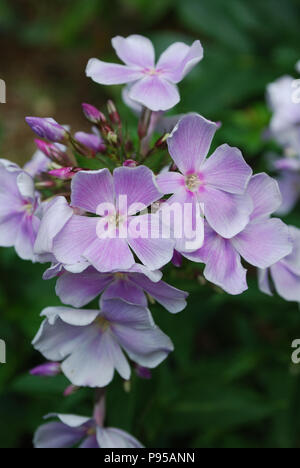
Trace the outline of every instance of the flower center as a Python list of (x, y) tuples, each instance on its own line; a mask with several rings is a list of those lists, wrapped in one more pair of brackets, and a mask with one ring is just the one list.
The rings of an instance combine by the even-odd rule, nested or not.
[(23, 210), (27, 212), (28, 214), (32, 214), (33, 210), (33, 205), (30, 203), (28, 203), (23, 206)]
[(96, 430), (93, 426), (92, 428), (88, 429), (87, 434), (87, 436), (91, 436), (96, 434)]
[(96, 318), (95, 323), (100, 327), (103, 332), (107, 330), (110, 326), (110, 322), (106, 320), (103, 316), (100, 316)]
[(116, 214), (110, 215), (108, 218), (108, 222), (110, 226), (118, 228), (120, 227), (120, 223), (121, 225), (124, 221), (124, 217), (118, 213)]
[(114, 274), (115, 278), (118, 279), (124, 279), (126, 278), (126, 274), (124, 273), (118, 272)]
[(200, 186), (202, 183), (197, 174), (192, 174), (187, 176), (186, 175), (185, 182), (187, 189), (193, 192), (197, 191)]
[(149, 68), (151, 69), (146, 69), (145, 72), (147, 75), (152, 76), (159, 75), (161, 72), (158, 70), (154, 68)]

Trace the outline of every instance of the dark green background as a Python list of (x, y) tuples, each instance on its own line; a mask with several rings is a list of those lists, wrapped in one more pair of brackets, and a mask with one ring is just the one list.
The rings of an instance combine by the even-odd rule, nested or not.
[[(85, 77), (84, 70), (88, 59), (93, 56), (115, 61), (110, 41), (112, 36), (139, 33), (150, 36), (159, 52), (175, 40), (192, 41), (199, 38), (204, 46), (205, 59), (180, 85), (182, 101), (173, 112), (196, 111), (211, 119), (222, 121), (223, 125), (216, 138), (216, 143), (226, 142), (240, 147), (249, 163), (258, 171), (267, 170), (264, 154), (274, 146), (262, 141), (261, 136), (271, 116), (265, 105), (265, 88), (268, 83), (284, 74), (294, 74), (294, 64), (300, 57), (300, 5), (298, 0), (108, 0), (23, 1), (0, 0), (0, 42), (1, 52), (0, 77), (7, 82), (7, 104), (0, 107), (0, 156), (22, 163), (31, 157), (34, 149), (32, 134), (24, 122), (25, 115), (53, 116), (62, 124), (69, 123), (74, 130), (89, 129), (81, 114), (80, 103), (86, 101), (101, 107), (111, 95), (120, 103), (120, 87), (100, 87)], [(131, 392), (125, 393), (121, 379), (116, 377), (108, 393), (108, 423), (130, 431), (149, 447), (300, 447), (300, 367), (291, 364), (291, 341), (300, 337), (299, 305), (268, 297), (258, 292), (255, 270), (249, 272), (249, 291), (238, 297), (230, 297), (210, 285), (202, 286), (197, 278), (202, 269), (193, 263), (180, 270), (168, 267), (166, 275), (169, 282), (191, 292), (187, 309), (174, 317), (158, 306), (152, 308), (156, 321), (174, 341), (176, 349), (166, 362), (154, 371), (152, 381), (131, 380)], [(40, 323), (39, 313), (45, 306), (58, 304), (53, 282), (42, 282), (43, 267), (20, 261), (12, 250), (0, 250), (0, 338), (6, 339), (8, 364), (0, 366), (0, 447), (31, 447), (32, 434), (46, 413), (54, 411), (87, 414), (91, 412), (93, 391), (83, 390), (66, 399), (61, 394), (68, 382), (62, 377), (51, 379), (33, 378), (27, 370), (43, 361), (42, 357), (32, 350), (30, 343)], [(300, 212), (294, 211), (286, 221), (300, 227)], [(134, 124), (134, 117), (121, 105), (122, 113)]]

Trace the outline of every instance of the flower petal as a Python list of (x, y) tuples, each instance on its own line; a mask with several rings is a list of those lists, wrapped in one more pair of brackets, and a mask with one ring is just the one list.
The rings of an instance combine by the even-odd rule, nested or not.
[(95, 217), (87, 217), (85, 216), (73, 215), (54, 239), (53, 242), (53, 252), (58, 261), (67, 264), (74, 264), (81, 261), (84, 250), (88, 248), (97, 238), (97, 231), (96, 233), (98, 219)]
[(25, 214), (23, 217), (19, 227), (19, 230), (15, 242), (15, 246), (16, 252), (20, 258), (26, 260), (30, 260), (35, 261), (35, 256), (33, 251), (34, 249), (34, 245), (36, 238), (40, 222), (38, 218), (34, 216), (30, 216)]
[(204, 177), (205, 184), (211, 185), (215, 188), (220, 189), (233, 194), (243, 194), (245, 191), (248, 183), (252, 174), (252, 170), (248, 164), (245, 161), (242, 154), (239, 149), (231, 147), (225, 144), (216, 149), (216, 150), (204, 163), (201, 169), (201, 173)]
[(157, 65), (157, 69), (162, 71), (165, 77), (172, 82), (177, 83), (182, 80), (185, 75), (190, 72), (193, 67), (203, 58), (203, 49), (199, 40), (197, 40), (190, 46), (186, 45), (185, 43), (179, 42), (174, 43), (165, 50), (159, 59)]
[(127, 65), (132, 66), (136, 66), (144, 68), (153, 68), (155, 63), (155, 53), (153, 45), (151, 41), (147, 38), (143, 36), (139, 35), (131, 35), (126, 38), (119, 36), (114, 37), (112, 40), (112, 44), (119, 58)]
[(248, 288), (246, 280), (246, 276), (247, 270), (243, 268), (240, 257), (234, 248), (230, 240), (224, 239), (216, 234), (212, 229), (206, 226), (205, 235), (205, 243), (203, 247), (196, 252), (189, 254), (184, 254), (184, 256), (191, 260), (196, 262), (205, 263), (204, 275), (207, 280), (220, 287), (229, 294), (236, 295), (243, 293)]
[(124, 380), (128, 380), (130, 376), (130, 367), (122, 351), (113, 334), (108, 330), (104, 332), (100, 335), (96, 325), (88, 331), (82, 344), (74, 349), (72, 353), (62, 364), (62, 370), (68, 379), (76, 386), (103, 387), (107, 386), (113, 378), (115, 368)]
[(32, 342), (33, 347), (37, 350), (47, 359), (53, 361), (60, 361), (65, 358), (77, 347), (82, 343), (83, 337), (83, 329), (80, 327), (68, 325), (59, 318), (55, 321), (55, 325), (51, 325), (48, 320), (44, 320), (37, 334)]
[(153, 215), (139, 215), (134, 222), (134, 218), (130, 218), (128, 233), (128, 241), (131, 248), (144, 265), (153, 270), (159, 269), (166, 264), (172, 259), (175, 244), (173, 240), (162, 238), (161, 230), (162, 228), (159, 216)]
[(59, 420), (64, 424), (70, 427), (75, 428), (85, 425), (88, 423), (92, 423), (92, 421), (90, 417), (81, 416), (70, 414), (53, 413), (45, 417), (54, 417), (52, 416), (58, 417)]
[(158, 327), (154, 326), (148, 328), (134, 327), (132, 324), (130, 327), (119, 324), (114, 324), (112, 328), (119, 342), (125, 350), (130, 358), (130, 359), (144, 367), (153, 368), (159, 365), (167, 356), (170, 352), (174, 350), (174, 347), (169, 337), (162, 332)]
[(122, 278), (117, 278), (108, 286), (104, 292), (102, 297), (104, 300), (109, 299), (118, 298), (133, 304), (140, 305), (146, 307), (147, 305), (147, 300), (142, 288), (137, 285), (126, 277)]
[(200, 167), (208, 153), (214, 135), (218, 127), (216, 123), (212, 122), (197, 114), (189, 114), (180, 120), (168, 139), (168, 143), (169, 153), (177, 166), (183, 174), (187, 174), (196, 173)]
[(103, 315), (109, 322), (121, 324), (125, 326), (131, 327), (142, 328), (148, 328), (154, 325), (153, 319), (150, 312), (147, 308), (138, 305), (134, 305), (119, 299), (115, 299), (105, 300), (102, 298), (100, 303), (101, 311)]
[(249, 263), (260, 268), (267, 268), (277, 262), (292, 252), (292, 244), (290, 240), (288, 227), (279, 219), (269, 219), (259, 222), (251, 223), (240, 233), (232, 240), (235, 247), (242, 257)]
[(156, 178), (159, 190), (164, 194), (169, 194), (174, 193), (179, 189), (184, 186), (185, 182), (184, 176), (181, 173), (177, 172), (171, 172), (167, 171), (169, 172), (163, 172), (157, 175), (157, 178)]
[(289, 229), (290, 239), (293, 245), (293, 249), (290, 255), (286, 256), (282, 261), (283, 263), (287, 265), (289, 269), (295, 273), (300, 275), (300, 229), (293, 226), (289, 226)]
[(210, 186), (205, 186), (201, 192), (199, 192), (199, 198), (202, 203), (204, 203), (204, 211), (206, 219), (212, 228), (220, 235), (225, 238), (231, 238), (243, 230), (248, 223), (253, 207), (251, 198), (247, 195), (242, 195), (230, 194), (220, 190), (215, 189)]
[(44, 211), (35, 243), (34, 248), (35, 253), (39, 255), (47, 254), (52, 252), (53, 248), (53, 240), (55, 236), (59, 233), (65, 224), (66, 224), (73, 214), (73, 210), (69, 206), (65, 198), (60, 196), (59, 196), (47, 204)]
[(293, 173), (289, 171), (284, 171), (278, 179), (279, 188), (282, 196), (282, 203), (278, 210), (277, 209), (277, 214), (283, 216), (289, 213), (294, 208), (300, 197), (300, 177), (299, 173)]
[(136, 439), (132, 436), (126, 432), (119, 429), (113, 428), (99, 428), (98, 426), (96, 435), (98, 443), (100, 448), (143, 448), (143, 445)]
[(34, 435), (34, 439), (33, 443), (35, 448), (39, 449), (54, 448), (70, 448), (77, 444), (85, 435), (85, 431), (79, 428), (72, 428), (62, 423), (58, 422), (50, 422), (39, 427)]
[(80, 171), (73, 177), (71, 187), (71, 204), (73, 207), (77, 207), (92, 213), (97, 213), (98, 206), (103, 203), (114, 204), (114, 194), (113, 177), (107, 168), (96, 171)]
[(12, 213), (0, 218), (0, 247), (10, 247), (14, 245), (16, 241), (17, 236), (23, 219), (23, 214), (16, 213)]
[(252, 177), (249, 183), (247, 191), (251, 197), (254, 205), (254, 210), (251, 215), (251, 220), (258, 220), (267, 217), (276, 211), (280, 207), (282, 203), (282, 199), (278, 184), (275, 179), (272, 178), (265, 173), (261, 173)]
[(180, 100), (180, 98), (177, 86), (156, 75), (151, 76), (149, 75), (134, 83), (129, 92), (129, 98), (140, 103), (144, 106), (153, 111), (165, 111), (175, 106)]
[(287, 266), (284, 262), (279, 262), (274, 265), (270, 268), (272, 278), (276, 289), (277, 293), (287, 301), (291, 301), (300, 302), (300, 275), (295, 273), (290, 269)]
[(88, 437), (80, 444), (79, 448), (84, 449), (95, 449), (100, 448), (98, 444), (97, 439), (95, 435), (92, 435)]
[(20, 193), (22, 197), (26, 200), (34, 201), (35, 197), (35, 187), (33, 178), (28, 174), (25, 172), (21, 172), (17, 177), (17, 185)]
[(86, 76), (91, 78), (94, 82), (105, 85), (123, 84), (138, 80), (140, 78), (143, 76), (140, 70), (135, 70), (134, 68), (122, 65), (104, 62), (99, 60), (95, 58), (91, 58), (87, 65), (86, 72)]
[[(136, 206), (141, 203), (146, 208), (153, 203), (162, 197), (162, 194), (159, 190), (153, 173), (147, 166), (140, 166), (135, 168), (125, 167), (121, 167), (114, 170), (114, 183), (117, 203), (122, 199), (118, 197), (126, 197), (127, 207), (126, 213), (133, 215), (142, 210)], [(119, 203), (119, 208), (122, 212), (122, 207)]]
[(110, 283), (113, 279), (113, 276), (109, 274), (102, 274), (93, 268), (89, 268), (82, 273), (74, 274), (66, 272), (58, 278), (56, 285), (56, 294), (64, 304), (68, 304), (74, 307), (81, 307), (87, 304), (97, 297)]
[(273, 294), (271, 288), (270, 278), (269, 275), (269, 269), (258, 269), (258, 279), (259, 289), (266, 294), (270, 296), (274, 295)]
[(116, 270), (125, 270), (130, 268), (135, 262), (134, 258), (130, 250), (126, 239), (120, 238), (113, 238), (101, 239), (97, 238), (85, 248), (84, 253), (85, 258), (100, 272), (107, 273)]
[(149, 294), (171, 313), (177, 313), (183, 310), (187, 306), (186, 300), (188, 293), (180, 290), (168, 284), (163, 281), (159, 281), (158, 283), (154, 283), (144, 276), (135, 274), (137, 275), (131, 275), (132, 280), (137, 284)]
[(51, 325), (54, 325), (58, 317), (65, 323), (72, 325), (81, 327), (89, 325), (93, 323), (96, 318), (99, 314), (99, 310), (83, 309), (75, 309), (68, 307), (59, 306), (57, 307), (47, 307), (42, 311), (41, 316), (45, 316), (48, 320)]

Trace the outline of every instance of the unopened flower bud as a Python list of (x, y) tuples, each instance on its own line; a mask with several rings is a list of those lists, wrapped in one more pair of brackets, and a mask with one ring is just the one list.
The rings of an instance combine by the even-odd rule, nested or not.
[(39, 137), (47, 139), (53, 142), (59, 142), (63, 143), (66, 140), (68, 133), (63, 126), (59, 125), (54, 119), (50, 118), (26, 117), (26, 122), (31, 128)]
[(83, 102), (82, 106), (83, 112), (86, 118), (92, 123), (96, 124), (100, 123), (104, 123), (106, 122), (106, 118), (104, 114), (99, 110), (95, 107), (89, 104)]
[(121, 119), (116, 107), (113, 101), (111, 100), (110, 99), (107, 103), (107, 107), (110, 119), (112, 123), (117, 125), (121, 125)]
[(30, 374), (35, 376), (52, 377), (57, 375), (61, 373), (61, 364), (57, 362), (47, 362), (30, 370)]
[(138, 376), (139, 377), (143, 379), (147, 379), (148, 380), (152, 378), (152, 375), (150, 369), (136, 364), (135, 367), (135, 371)]
[(74, 165), (74, 161), (71, 157), (70, 158), (66, 152), (61, 150), (57, 145), (50, 143), (45, 142), (44, 140), (40, 140), (36, 139), (35, 142), (39, 150), (43, 152), (46, 156), (54, 162), (58, 164), (63, 166), (67, 166)]
[(75, 135), (76, 140), (80, 142), (80, 143), (88, 148), (95, 154), (102, 152), (105, 152), (106, 148), (106, 147), (100, 135), (86, 133), (84, 132), (77, 132)]
[(82, 170), (81, 168), (73, 167), (64, 167), (60, 168), (51, 170), (48, 172), (50, 175), (62, 180), (68, 180), (75, 176), (76, 173)]
[(136, 167), (138, 163), (132, 159), (127, 159), (129, 160), (124, 161), (123, 166), (128, 167), (132, 167), (132, 168)]

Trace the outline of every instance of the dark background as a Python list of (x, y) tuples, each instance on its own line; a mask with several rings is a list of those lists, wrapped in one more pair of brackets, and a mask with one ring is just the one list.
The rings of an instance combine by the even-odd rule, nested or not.
[[(264, 154), (274, 147), (260, 138), (271, 117), (265, 103), (265, 85), (284, 74), (295, 74), (294, 65), (300, 57), (300, 3), (296, 0), (98, 0), (31, 1), (0, 0), (0, 77), (7, 83), (7, 104), (0, 106), (0, 156), (23, 164), (34, 152), (33, 135), (23, 120), (26, 115), (52, 116), (62, 124), (70, 124), (73, 130), (88, 129), (79, 106), (84, 101), (102, 107), (110, 96), (120, 103), (120, 87), (101, 87), (85, 77), (84, 70), (89, 58), (94, 56), (116, 61), (110, 42), (112, 36), (136, 33), (147, 35), (155, 42), (158, 53), (175, 40), (192, 41), (199, 38), (204, 46), (205, 58), (180, 86), (182, 100), (174, 112), (196, 111), (211, 119), (222, 121), (223, 125), (217, 136), (217, 142), (239, 146), (256, 172), (267, 169)], [(176, 349), (166, 362), (153, 372), (152, 381), (142, 381), (133, 376), (130, 393), (125, 392), (120, 378), (116, 377), (109, 388), (107, 423), (130, 431), (149, 447), (300, 447), (300, 367), (291, 364), (291, 342), (300, 336), (299, 305), (263, 295), (258, 291), (255, 270), (249, 272), (249, 291), (238, 297), (231, 297), (211, 285), (201, 285), (201, 268), (193, 263), (179, 270), (170, 267), (166, 273), (169, 282), (191, 293), (186, 311), (174, 317), (159, 306), (152, 307), (156, 321), (174, 341)], [(28, 376), (28, 370), (44, 360), (29, 344), (40, 325), (39, 313), (46, 306), (58, 304), (53, 282), (42, 282), (43, 266), (24, 262), (17, 258), (13, 250), (0, 249), (0, 337), (7, 342), (7, 364), (0, 367), (0, 447), (31, 447), (32, 434), (46, 413), (55, 411), (90, 415), (93, 397), (92, 390), (82, 390), (67, 398), (61, 395), (68, 382), (64, 377), (45, 379)], [(285, 220), (300, 227), (300, 214), (297, 210)], [(120, 104), (121, 111), (134, 123), (130, 111)]]

